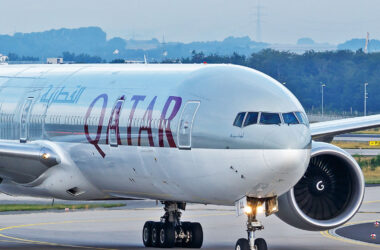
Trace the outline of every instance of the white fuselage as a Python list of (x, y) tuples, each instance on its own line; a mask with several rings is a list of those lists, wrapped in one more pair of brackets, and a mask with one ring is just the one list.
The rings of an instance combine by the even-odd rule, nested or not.
[[(3, 178), (0, 190), (6, 193), (75, 199), (147, 198), (161, 200), (233, 205), (235, 201), (247, 195), (255, 197), (271, 197), (285, 193), (298, 182), (306, 170), (310, 159), (311, 138), (308, 124), (299, 118), (298, 123), (288, 124), (285, 119), (286, 114), (305, 113), (295, 97), (279, 83), (265, 75), (251, 69), (230, 65), (34, 65), (22, 66), (0, 66), (0, 142), (35, 144), (53, 150), (61, 161), (38, 176), (23, 176), (17, 179), (17, 174), (0, 173)], [(234, 126), (234, 120), (240, 112), (245, 115), (243, 123), (248, 119), (248, 114), (257, 112), (257, 122), (246, 126)], [(280, 122), (264, 121), (265, 114), (275, 114)]]

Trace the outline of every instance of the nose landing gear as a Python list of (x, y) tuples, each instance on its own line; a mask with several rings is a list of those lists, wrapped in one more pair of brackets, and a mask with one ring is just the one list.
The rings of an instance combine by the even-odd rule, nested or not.
[(144, 225), (142, 234), (143, 242), (146, 247), (158, 247), (169, 248), (173, 247), (200, 248), (203, 242), (203, 231), (201, 226), (199, 223), (183, 222), (180, 221), (181, 213), (179, 210), (185, 210), (186, 203), (169, 202), (163, 202), (164, 205), (165, 213), (161, 218), (160, 222), (147, 221)]
[(266, 216), (268, 216), (278, 211), (277, 197), (265, 198), (258, 198), (246, 197), (236, 203), (238, 214), (240, 216), (240, 210), (244, 210), (244, 212), (247, 216), (247, 232), (248, 236), (247, 239), (241, 237), (237, 242), (235, 246), (235, 250), (268, 250), (266, 242), (263, 238), (259, 238), (255, 239), (255, 232), (259, 230), (263, 230), (264, 226), (255, 218), (258, 212), (265, 212)]

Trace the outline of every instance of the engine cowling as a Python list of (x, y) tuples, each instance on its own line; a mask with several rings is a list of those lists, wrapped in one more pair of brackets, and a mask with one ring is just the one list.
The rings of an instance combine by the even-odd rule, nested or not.
[(302, 178), (291, 190), (279, 197), (279, 211), (276, 215), (283, 221), (293, 226), (304, 230), (317, 231), (325, 230), (337, 227), (345, 223), (353, 217), (360, 207), (363, 200), (365, 185), (363, 174), (357, 162), (345, 151), (340, 148), (330, 144), (321, 142), (313, 142), (310, 162), (307, 170)]

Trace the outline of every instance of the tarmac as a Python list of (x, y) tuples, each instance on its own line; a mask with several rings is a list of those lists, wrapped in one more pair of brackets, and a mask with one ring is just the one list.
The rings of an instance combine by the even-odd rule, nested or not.
[[(125, 207), (110, 209), (78, 210), (60, 211), (0, 213), (0, 248), (7, 249), (139, 249), (143, 248), (141, 232), (144, 222), (148, 220), (158, 220), (163, 214), (162, 206), (154, 201), (121, 201), (126, 203)], [(371, 240), (369, 232), (376, 233), (380, 239), (380, 227), (375, 227), (373, 223), (380, 219), (380, 186), (372, 186), (366, 188), (365, 200), (360, 210), (348, 224), (334, 230), (319, 232), (308, 232), (291, 227), (273, 215), (268, 217), (261, 216), (261, 220), (265, 226), (265, 230), (258, 232), (257, 237), (265, 238), (270, 250), (312, 250), (380, 249), (379, 240)], [(238, 238), (246, 237), (245, 226), (246, 220), (245, 216), (236, 217), (234, 207), (193, 204), (189, 204), (181, 219), (185, 221), (201, 222), (204, 233), (203, 249), (233, 249)], [(16, 203), (51, 203), (51, 200), (24, 198), (17, 198), (0, 195), (1, 202), (8, 203), (12, 201)], [(352, 237), (361, 234), (363, 239)], [(341, 231), (348, 231), (347, 235)], [(60, 203), (63, 201), (54, 201)]]
[(380, 139), (380, 134), (342, 134), (334, 137), (334, 140), (341, 141), (379, 141)]
[[(359, 142), (380, 141), (380, 134), (341, 134), (343, 135), (338, 135), (334, 137), (335, 142), (336, 141), (346, 141)], [(380, 149), (343, 149), (352, 155), (375, 156), (380, 154)]]
[(354, 155), (371, 156), (375, 156), (380, 154), (380, 149), (345, 149), (343, 149), (349, 153), (349, 154)]

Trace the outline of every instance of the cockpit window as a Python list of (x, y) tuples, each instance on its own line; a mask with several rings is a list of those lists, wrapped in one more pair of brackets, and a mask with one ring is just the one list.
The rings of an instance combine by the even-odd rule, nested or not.
[(292, 112), (288, 112), (290, 113), (284, 113), (282, 114), (284, 122), (284, 123), (289, 125), (290, 124), (299, 124), (299, 122), (296, 117), (294, 113)]
[(233, 124), (233, 125), (238, 127), (242, 127), (242, 126), (244, 119), (246, 113), (245, 112), (242, 112), (238, 113)]
[(279, 114), (277, 113), (268, 113), (262, 112), (260, 118), (260, 123), (263, 124), (281, 124), (281, 120)]
[(307, 125), (305, 126), (309, 126), (308, 118), (305, 116), (307, 115), (301, 112), (295, 112), (295, 113), (297, 117), (300, 122), (301, 123)]
[(247, 116), (244, 123), (244, 127), (247, 126), (254, 124), (257, 124), (258, 118), (258, 112), (248, 112)]
[(304, 119), (305, 123), (305, 125), (309, 126), (310, 125), (309, 122), (308, 118), (306, 114), (307, 113), (301, 113), (301, 115)]
[(304, 118), (305, 122), (306, 120), (306, 125), (309, 126), (310, 125), (307, 115), (305, 113), (301, 113), (301, 114)]

